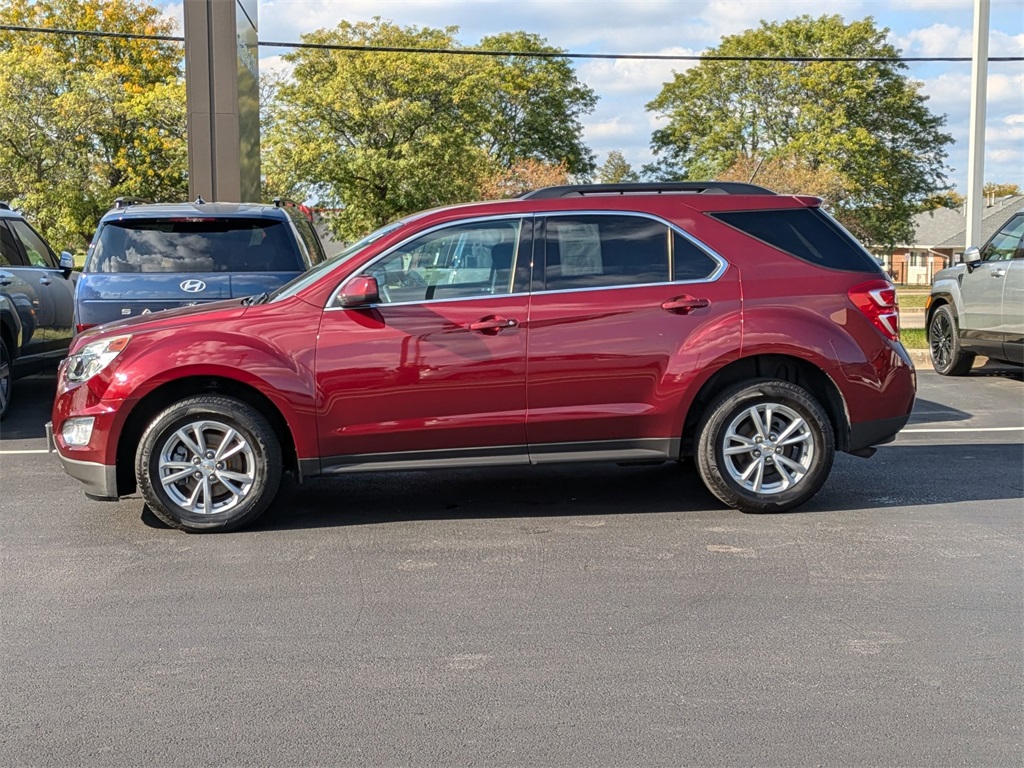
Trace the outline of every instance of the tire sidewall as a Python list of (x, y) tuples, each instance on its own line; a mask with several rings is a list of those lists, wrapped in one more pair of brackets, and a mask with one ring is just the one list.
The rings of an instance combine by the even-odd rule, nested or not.
[(4, 418), (9, 412), (13, 390), (13, 360), (6, 342), (0, 337), (0, 366), (6, 360), (8, 371), (6, 381), (0, 378), (0, 388), (6, 383), (7, 395), (0, 411), (0, 419)]
[[(709, 414), (700, 428), (698, 440), (698, 462), (702, 477), (708, 487), (717, 497), (731, 506), (750, 512), (781, 512), (803, 504), (815, 495), (828, 477), (834, 460), (835, 442), (832, 425), (821, 406), (807, 391), (797, 385), (779, 380), (763, 380), (742, 383), (724, 392), (709, 410)], [(728, 425), (742, 411), (764, 402), (778, 403), (796, 411), (810, 426), (813, 442), (813, 456), (811, 469), (794, 488), (770, 495), (755, 494), (742, 487), (729, 475), (724, 454), (724, 433)]]
[[(949, 305), (942, 305), (936, 309), (928, 326), (928, 333), (929, 355), (933, 369), (941, 375), (948, 376), (964, 375), (971, 369), (974, 358), (973, 354), (964, 352), (960, 344), (957, 318)], [(947, 365), (943, 366), (936, 360), (932, 344), (933, 336), (933, 329), (941, 316), (948, 322), (950, 338), (949, 351), (949, 361)]]
[[(940, 306), (935, 312), (929, 325), (928, 337), (929, 347), (929, 353), (933, 369), (941, 375), (947, 375), (954, 365), (958, 349), (956, 326), (955, 319), (947, 306)], [(950, 339), (949, 360), (948, 364), (943, 365), (936, 359), (933, 346), (933, 330), (938, 330), (936, 327), (940, 321), (943, 317), (949, 325)]]
[[(136, 470), (139, 487), (148, 505), (157, 517), (173, 527), (191, 531), (232, 530), (253, 520), (265, 511), (276, 494), (282, 475), (280, 447), (272, 428), (259, 412), (242, 402), (223, 397), (199, 398), (185, 400), (166, 409), (152, 422), (143, 435), (137, 455)], [(170, 498), (159, 479), (159, 465), (160, 455), (168, 439), (183, 426), (205, 419), (219, 421), (236, 430), (248, 443), (253, 453), (255, 479), (244, 502), (224, 512), (209, 515), (189, 513)]]

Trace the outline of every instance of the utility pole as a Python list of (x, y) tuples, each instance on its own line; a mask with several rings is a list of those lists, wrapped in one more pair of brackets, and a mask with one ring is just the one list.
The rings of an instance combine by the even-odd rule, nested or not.
[(982, 246), (982, 236), (985, 134), (989, 38), (990, 0), (975, 0), (974, 17), (974, 44), (973, 49), (968, 171), (968, 188), (966, 204), (967, 222), (965, 247)]

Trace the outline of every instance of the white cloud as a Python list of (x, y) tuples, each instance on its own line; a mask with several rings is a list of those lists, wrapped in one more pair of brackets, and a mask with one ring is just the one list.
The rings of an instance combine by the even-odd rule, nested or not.
[(951, 57), (970, 56), (972, 52), (972, 33), (970, 29), (964, 29), (944, 24), (935, 24), (927, 28), (912, 30), (908, 35), (895, 37), (894, 43), (906, 56), (941, 57)]
[[(646, 101), (651, 100), (658, 94), (665, 83), (674, 79), (674, 73), (684, 71), (697, 65), (698, 61), (615, 59), (587, 60), (578, 65), (577, 74), (580, 79), (600, 94), (629, 93), (638, 94), (650, 94)], [(691, 49), (677, 47), (658, 51), (656, 55), (694, 56), (700, 53)]]

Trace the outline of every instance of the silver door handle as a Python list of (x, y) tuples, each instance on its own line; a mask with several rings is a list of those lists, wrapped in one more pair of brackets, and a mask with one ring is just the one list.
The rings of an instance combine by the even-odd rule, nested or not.
[(51, 281), (50, 278), (44, 276), (40, 278), (39, 282), (43, 285), (47, 286), (51, 285)]
[(11, 285), (13, 281), (13, 277), (6, 273), (0, 273), (0, 286), (7, 286)]
[(997, 278), (1004, 277), (1006, 273), (1006, 269), (993, 269), (990, 273), (992, 277)]

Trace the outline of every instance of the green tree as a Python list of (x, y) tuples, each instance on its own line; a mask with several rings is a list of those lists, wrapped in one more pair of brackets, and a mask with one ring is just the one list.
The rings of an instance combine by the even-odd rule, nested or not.
[(770, 161), (780, 167), (798, 167), (815, 174), (825, 168), (834, 183), (832, 206), (839, 218), (866, 242), (883, 249), (910, 236), (910, 219), (926, 198), (944, 188), (944, 159), (952, 137), (942, 132), (946, 117), (931, 114), (919, 86), (900, 72), (907, 67), (897, 61), (868, 61), (874, 57), (898, 57), (899, 51), (885, 41), (889, 30), (877, 28), (870, 18), (846, 24), (840, 16), (802, 17), (779, 23), (762, 22), (759, 28), (726, 38), (708, 54), (722, 56), (859, 57), (857, 61), (823, 62), (730, 61), (707, 59), (667, 84), (647, 108), (669, 119), (653, 136), (651, 146), (662, 162), (644, 170), (669, 178), (715, 178), (743, 160)]
[(983, 187), (983, 194), (987, 196), (992, 196), (996, 197), (1015, 196), (1022, 194), (1021, 189), (1018, 184), (986, 182)]
[(640, 174), (633, 170), (620, 151), (614, 150), (609, 152), (605, 162), (597, 169), (596, 178), (599, 183), (612, 184), (638, 182), (640, 178)]
[[(497, 194), (519, 184), (537, 168), (587, 168), (593, 159), (580, 139), (579, 116), (593, 107), (594, 94), (578, 83), (564, 59), (542, 57), (493, 57), (431, 53), (364, 52), (347, 50), (299, 49), (285, 56), (295, 67), (289, 82), (264, 81), (263, 162), (267, 190), (313, 200), (342, 212), (331, 219), (334, 232), (350, 240), (384, 223), (417, 210)], [(378, 18), (371, 22), (348, 23), (302, 36), (305, 42), (332, 45), (444, 49), (459, 49), (455, 29), (404, 28)], [(551, 51), (540, 38), (522, 32), (485, 39), (480, 47), (508, 46), (510, 50)]]
[[(470, 198), (484, 154), (476, 145), (474, 132), (463, 118), (463, 104), (471, 96), (474, 71), (470, 58), (429, 53), (419, 54), (368, 53), (338, 50), (300, 49), (284, 57), (294, 64), (294, 81), (279, 87), (264, 144), (268, 176), (275, 174), (272, 185), (315, 193), (321, 204), (345, 209), (331, 221), (337, 234), (350, 239), (413, 210)], [(453, 29), (404, 29), (378, 19), (373, 22), (343, 22), (332, 30), (320, 30), (303, 36), (303, 41), (316, 44), (435, 48), (454, 47)]]
[[(481, 60), (487, 62), (478, 76), (479, 84), (476, 99), (482, 111), (480, 126), (484, 148), (502, 169), (511, 169), (521, 160), (532, 159), (550, 165), (564, 165), (569, 173), (578, 175), (591, 173), (595, 167), (594, 155), (581, 141), (582, 129), (581, 116), (593, 111), (598, 99), (592, 89), (580, 83), (568, 59), (546, 56), (500, 56)], [(560, 49), (549, 46), (539, 35), (518, 31), (483, 38), (478, 46), (481, 50), (544, 53), (562, 53)]]
[[(137, 195), (168, 200), (182, 199), (187, 193), (187, 161), (185, 95), (181, 72), (181, 47), (170, 42), (0, 31), (0, 163), (0, 197), (17, 203), (58, 247), (82, 247), (91, 236), (98, 219), (117, 195)], [(0, 24), (163, 35), (173, 33), (173, 22), (163, 18), (158, 8), (133, 0), (0, 0)]]

